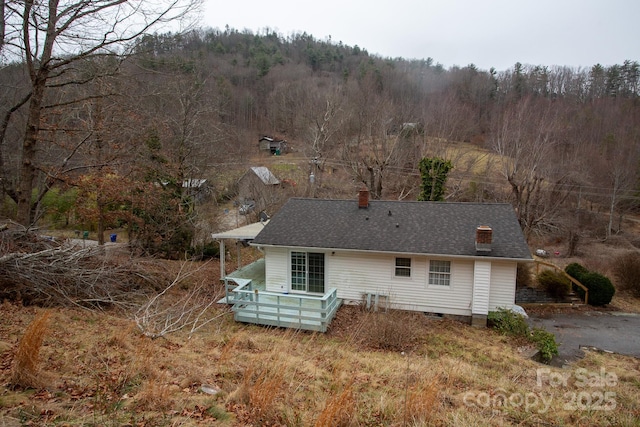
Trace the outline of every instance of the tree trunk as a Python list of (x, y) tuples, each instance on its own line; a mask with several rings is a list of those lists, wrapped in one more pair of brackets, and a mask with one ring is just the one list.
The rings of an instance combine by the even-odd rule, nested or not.
[(43, 100), (46, 81), (46, 77), (39, 76), (35, 78), (33, 95), (30, 100), (28, 118), (22, 149), (22, 160), (20, 172), (20, 178), (17, 193), (17, 222), (27, 227), (31, 226), (32, 214), (32, 200), (33, 185), (35, 177), (35, 169), (34, 165), (36, 154), (36, 147), (41, 115), (41, 107)]

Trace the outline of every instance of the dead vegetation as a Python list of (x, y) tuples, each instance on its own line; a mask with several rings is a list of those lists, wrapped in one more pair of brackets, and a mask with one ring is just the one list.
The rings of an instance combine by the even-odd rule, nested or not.
[[(522, 356), (516, 343), (490, 330), (477, 329), (448, 319), (421, 318), (402, 324), (414, 330), (417, 338), (409, 352), (376, 349), (360, 338), (366, 329), (375, 329), (369, 314), (356, 307), (345, 306), (327, 335), (243, 325), (233, 322), (230, 313), (190, 334), (187, 328), (154, 340), (142, 335), (132, 320), (108, 313), (69, 308), (53, 310), (40, 348), (38, 372), (47, 372), (46, 387), (10, 388), (19, 346), (28, 324), (46, 310), (6, 303), (1, 306), (0, 344), (0, 416), (6, 423), (40, 425), (101, 425), (195, 426), (200, 425), (255, 426), (355, 426), (524, 425), (636, 425), (640, 419), (637, 397), (640, 366), (636, 358), (587, 351), (586, 357), (565, 370), (539, 364)], [(586, 409), (568, 410), (567, 395), (614, 391), (617, 410), (590, 411)], [(599, 374), (601, 370), (618, 375), (616, 384), (605, 387), (586, 388), (577, 383), (576, 369)], [(538, 368), (550, 369), (549, 375), (564, 375), (570, 378), (566, 385), (536, 385)], [(545, 410), (540, 399), (526, 407), (498, 399), (502, 396), (544, 397), (551, 405)], [(215, 392), (203, 391), (205, 383)]]
[(39, 361), (40, 353), (43, 341), (48, 328), (50, 315), (50, 311), (41, 311), (28, 326), (18, 344), (13, 363), (9, 385), (13, 387), (26, 388), (35, 388), (42, 387), (45, 383), (42, 378), (39, 368)]
[(153, 268), (154, 261), (141, 259), (100, 246), (79, 247), (67, 242), (57, 242), (29, 231), (14, 227), (0, 233), (0, 297), (8, 300), (20, 301), (26, 305), (33, 305), (53, 307), (58, 306), (76, 306), (97, 309), (112, 307), (129, 310), (136, 306), (141, 298), (148, 294), (150, 289), (161, 289), (165, 274), (160, 267)]
[[(526, 358), (517, 343), (490, 330), (474, 328), (452, 320), (427, 317), (420, 313), (392, 311), (368, 312), (357, 306), (342, 306), (326, 335), (244, 325), (233, 322), (229, 309), (213, 304), (223, 287), (216, 283), (220, 266), (214, 262), (150, 262), (144, 265), (143, 277), (173, 278), (163, 287), (145, 288), (146, 293), (126, 302), (137, 308), (124, 312), (119, 304), (100, 304), (100, 310), (85, 310), (86, 306), (62, 297), (60, 306), (52, 310), (5, 301), (0, 308), (0, 418), (8, 424), (42, 425), (251, 426), (365, 426), (524, 425), (638, 425), (640, 409), (637, 400), (640, 366), (636, 358), (587, 351), (586, 357), (565, 369), (544, 366)], [(616, 409), (591, 410), (590, 406), (568, 409), (568, 396), (588, 396), (595, 405), (599, 392), (614, 392)], [(613, 386), (586, 388), (577, 382), (576, 369), (596, 374), (603, 371), (617, 375)], [(570, 377), (564, 385), (536, 384), (540, 367), (557, 376)], [(97, 253), (93, 255), (108, 265), (110, 255)], [(530, 399), (527, 408), (516, 399)], [(61, 249), (42, 247), (40, 251)], [(542, 398), (550, 405), (544, 408)]]
[[(146, 336), (152, 338), (158, 338), (188, 327), (190, 336), (204, 326), (222, 316), (224, 313), (211, 315), (211, 308), (223, 295), (221, 289), (212, 289), (207, 279), (202, 279), (197, 283), (191, 285), (187, 284), (198, 272), (207, 268), (207, 263), (197, 264), (190, 262), (183, 262), (174, 279), (167, 287), (160, 292), (152, 296), (140, 306), (133, 316), (137, 327)], [(182, 285), (183, 289), (175, 289)]]

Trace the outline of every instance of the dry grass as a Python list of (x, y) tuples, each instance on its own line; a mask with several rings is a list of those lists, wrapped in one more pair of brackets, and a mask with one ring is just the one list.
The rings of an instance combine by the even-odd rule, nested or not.
[(412, 424), (429, 422), (435, 414), (437, 409), (438, 399), (439, 382), (435, 379), (424, 379), (422, 382), (409, 386), (406, 391), (403, 421), (405, 425), (409, 420)]
[(350, 382), (345, 386), (341, 392), (333, 395), (326, 401), (325, 406), (319, 415), (314, 424), (315, 427), (337, 427), (348, 426), (354, 417), (355, 407), (355, 402), (353, 390), (353, 382)]
[(135, 396), (137, 409), (138, 410), (154, 411), (159, 412), (165, 411), (171, 408), (172, 404), (171, 394), (167, 383), (158, 379), (151, 378), (143, 383), (138, 394)]
[(40, 353), (46, 332), (47, 334), (51, 311), (41, 311), (28, 326), (18, 344), (18, 348), (14, 357), (11, 374), (10, 383), (13, 387), (28, 388), (38, 388), (44, 385), (43, 375), (39, 372), (39, 363)]
[[(47, 344), (40, 349), (39, 370), (52, 373), (47, 388), (34, 393), (0, 387), (0, 417), (8, 423), (43, 425), (201, 425), (244, 426), (253, 425), (330, 426), (551, 425), (639, 425), (640, 362), (634, 358), (593, 352), (566, 369), (548, 367), (524, 358), (518, 351), (517, 344), (489, 330), (476, 329), (454, 321), (418, 317), (410, 319), (416, 338), (410, 352), (383, 350), (353, 336), (372, 334), (369, 314), (354, 307), (343, 307), (329, 334), (316, 334), (240, 325), (228, 319), (206, 326), (190, 338), (186, 330), (155, 341), (140, 335), (130, 320), (99, 313), (70, 309), (59, 310), (49, 328)], [(16, 342), (33, 316), (33, 309), (5, 304), (1, 306), (0, 342)], [(616, 411), (566, 410), (567, 396), (587, 391), (595, 393), (606, 390), (615, 391)], [(575, 372), (579, 368), (616, 373), (618, 380), (614, 387), (585, 389), (577, 384)], [(496, 400), (485, 406), (483, 397), (522, 396), (532, 393), (550, 400), (549, 409), (540, 413), (541, 407), (519, 407)], [(567, 386), (536, 385), (536, 369), (543, 367), (555, 375), (570, 375)], [(0, 384), (7, 384), (12, 374), (11, 349), (0, 354)], [(222, 390), (216, 396), (200, 392), (200, 385), (208, 383)]]

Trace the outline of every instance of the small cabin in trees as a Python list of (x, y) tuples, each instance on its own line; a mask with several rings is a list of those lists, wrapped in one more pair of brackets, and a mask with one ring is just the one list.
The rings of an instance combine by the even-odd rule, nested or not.
[(287, 143), (285, 140), (277, 139), (267, 136), (262, 136), (259, 140), (259, 147), (261, 151), (269, 151), (272, 155), (276, 155), (283, 154), (287, 151)]
[(238, 181), (238, 192), (239, 200), (244, 201), (254, 201), (256, 210), (261, 211), (278, 199), (278, 192), (281, 182), (266, 166), (250, 167), (241, 177)]

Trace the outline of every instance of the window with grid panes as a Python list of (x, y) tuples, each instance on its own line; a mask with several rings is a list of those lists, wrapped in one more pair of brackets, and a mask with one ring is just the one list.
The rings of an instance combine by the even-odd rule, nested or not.
[(450, 261), (431, 260), (429, 264), (429, 285), (450, 286), (451, 266)]

